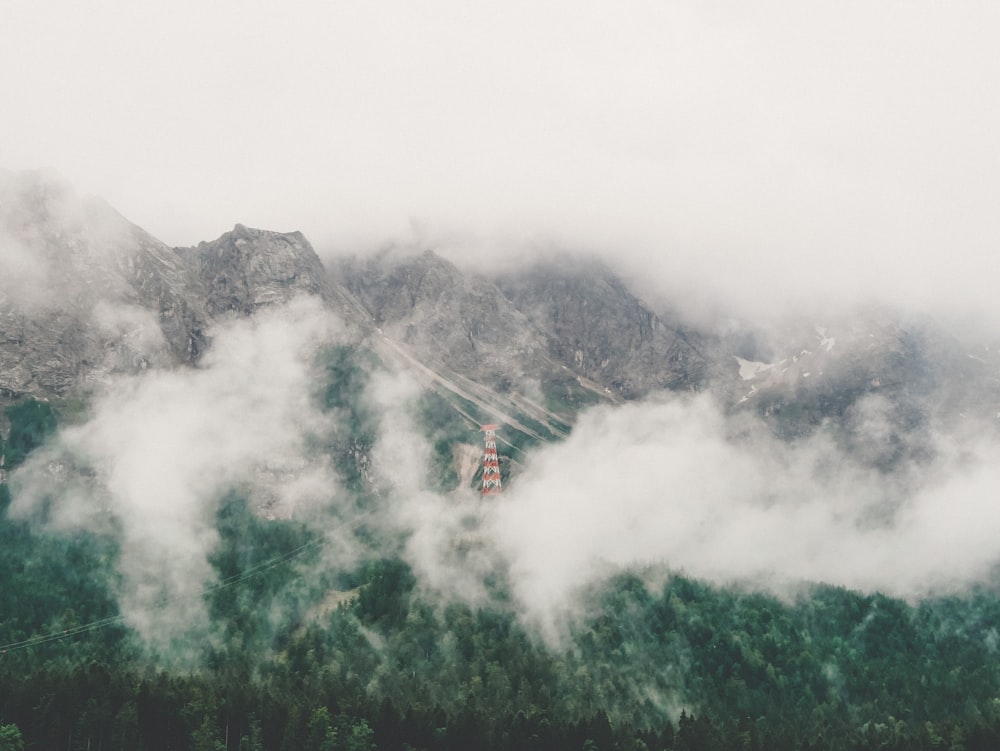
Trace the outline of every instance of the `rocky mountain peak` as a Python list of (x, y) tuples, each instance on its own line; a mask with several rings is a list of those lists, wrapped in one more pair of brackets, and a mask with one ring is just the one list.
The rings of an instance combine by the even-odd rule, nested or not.
[(194, 248), (177, 249), (190, 269), (204, 283), (208, 311), (211, 316), (248, 315), (261, 307), (285, 302), (301, 292), (329, 297), (330, 291), (324, 267), (310, 244), (300, 232), (283, 233), (250, 228), (238, 223), (233, 230), (210, 242), (203, 242)]
[(64, 395), (110, 373), (194, 363), (206, 345), (206, 332), (216, 319), (249, 315), (302, 294), (318, 295), (359, 334), (355, 342), (402, 364), (428, 383), (451, 388), (459, 397), (524, 409), (529, 400), (539, 421), (552, 408), (565, 426), (586, 403), (636, 398), (660, 390), (710, 390), (728, 409), (753, 411), (769, 420), (778, 434), (795, 440), (833, 419), (842, 425), (842, 441), (860, 446), (874, 415), (895, 448), (867, 452), (876, 466), (889, 467), (907, 451), (914, 455), (930, 450), (905, 436), (948, 415), (993, 418), (1000, 413), (1000, 359), (996, 349), (963, 343), (925, 321), (906, 321), (893, 311), (860, 311), (816, 327), (797, 320), (787, 332), (746, 328), (722, 333), (693, 329), (671, 314), (656, 312), (603, 264), (574, 257), (558, 257), (491, 278), (464, 271), (432, 251), (392, 250), (334, 261), (328, 270), (300, 232), (281, 233), (238, 225), (215, 240), (187, 248), (169, 248), (100, 200), (81, 198), (64, 182), (39, 173), (0, 173), (0, 398)]

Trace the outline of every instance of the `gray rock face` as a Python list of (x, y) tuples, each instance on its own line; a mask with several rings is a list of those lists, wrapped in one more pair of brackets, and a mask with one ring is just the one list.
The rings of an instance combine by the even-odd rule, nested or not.
[(526, 388), (569, 399), (581, 389), (606, 398), (633, 398), (657, 389), (693, 390), (705, 386), (710, 362), (697, 348), (698, 336), (666, 323), (643, 305), (606, 269), (595, 264), (544, 264), (494, 280), (463, 274), (453, 265), (429, 251), (419, 255), (403, 256), (387, 252), (371, 258), (340, 261), (333, 277), (347, 288), (387, 337), (406, 344), (420, 360), (436, 368), (459, 373), (501, 392)]
[(205, 346), (205, 331), (210, 312), (206, 304), (206, 294), (203, 281), (193, 274), (179, 254), (137, 227), (132, 227), (133, 241), (118, 258), (119, 269), (129, 285), (135, 304), (147, 306), (157, 313), (160, 329), (169, 344), (174, 356), (179, 362), (190, 363), (196, 360)]
[(664, 321), (643, 305), (610, 271), (595, 263), (566, 259), (561, 262), (544, 264), (501, 277), (498, 284), (503, 293), (544, 337), (550, 356), (580, 375), (599, 383), (626, 398), (633, 398), (657, 389), (694, 390), (704, 387), (710, 369), (700, 335)]
[(833, 421), (843, 443), (881, 469), (930, 450), (924, 437), (941, 421), (973, 418), (996, 422), (1000, 411), (1000, 348), (965, 344), (928, 320), (905, 319), (885, 310), (860, 310), (821, 327), (796, 325), (780, 336), (749, 327), (723, 336), (691, 330), (642, 304), (617, 277), (598, 264), (572, 259), (538, 265), (492, 279), (467, 274), (431, 252), (415, 255), (383, 254), (337, 261), (328, 272), (304, 236), (237, 227), (216, 240), (193, 248), (171, 249), (128, 221), (101, 200), (80, 198), (62, 182), (36, 173), (0, 174), (0, 399), (65, 395), (111, 373), (194, 363), (207, 345), (205, 333), (216, 319), (248, 315), (301, 294), (316, 295), (369, 339), (377, 353), (401, 352), (401, 362), (453, 379), (463, 393), (504, 394), (507, 404), (531, 405), (538, 421), (552, 408), (566, 425), (578, 408), (600, 399), (634, 398), (658, 390), (711, 390), (729, 410), (757, 412), (782, 436), (793, 439)]
[(0, 264), (5, 272), (0, 278), (0, 391), (7, 396), (62, 394), (103, 373), (190, 361), (200, 352), (205, 314), (197, 295), (198, 285), (175, 252), (120, 216), (101, 200), (80, 198), (62, 181), (36, 173), (0, 173)]
[(22, 395), (41, 395), (64, 393), (79, 384), (92, 363), (101, 356), (101, 343), (77, 316), (59, 310), (41, 319), (34, 319), (16, 311), (0, 308), (0, 397), (16, 398)]
[(963, 344), (958, 338), (929, 319), (907, 318), (886, 310), (870, 308), (839, 317), (828, 325), (814, 326), (787, 340), (785, 349), (761, 361), (731, 357), (739, 378), (717, 386), (735, 409), (751, 410), (762, 416), (777, 434), (790, 440), (805, 436), (823, 426), (828, 427), (846, 452), (885, 472), (907, 460), (923, 461), (935, 453), (935, 432), (953, 430), (961, 420), (997, 426), (1000, 403), (1000, 362), (991, 348)]
[(237, 224), (234, 229), (211, 242), (202, 242), (197, 247), (177, 250), (192, 273), (204, 286), (207, 311), (211, 317), (249, 315), (261, 307), (282, 303), (299, 294), (314, 294), (329, 300), (330, 290), (324, 267), (309, 243), (300, 232), (282, 233), (253, 229)]
[(455, 266), (429, 251), (420, 255), (400, 258), (387, 253), (370, 258), (341, 261), (333, 275), (362, 305), (385, 335), (406, 345), (429, 365), (460, 373), (503, 391), (523, 376), (538, 377), (558, 367), (546, 356), (545, 342), (523, 314), (492, 284), (484, 280), (465, 277)]
[(284, 302), (302, 292), (330, 298), (330, 288), (323, 265), (301, 233), (281, 234), (238, 226), (213, 242), (186, 249), (172, 249), (122, 217), (102, 200), (78, 197), (63, 181), (40, 173), (0, 173), (0, 303), (0, 397), (60, 396), (110, 373), (194, 363), (206, 346), (206, 331), (216, 317), (249, 315), (263, 306)]

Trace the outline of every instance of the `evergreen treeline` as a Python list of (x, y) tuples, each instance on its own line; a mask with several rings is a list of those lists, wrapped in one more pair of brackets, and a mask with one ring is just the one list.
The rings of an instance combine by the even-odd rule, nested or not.
[[(174, 669), (164, 655), (153, 655), (118, 619), (113, 590), (115, 541), (95, 535), (38, 534), (8, 517), (9, 487), (0, 484), (0, 646), (0, 749), (284, 750), (619, 749), (623, 750), (944, 749), (974, 751), (1000, 748), (1000, 594), (986, 589), (911, 605), (895, 599), (820, 586), (792, 601), (672, 576), (653, 589), (637, 575), (624, 574), (594, 589), (582, 614), (560, 646), (545, 646), (513, 614), (502, 580), (491, 582), (493, 601), (483, 606), (439, 601), (422, 593), (410, 568), (398, 558), (373, 559), (350, 571), (323, 571), (321, 542), (304, 524), (259, 519), (236, 494), (227, 499), (216, 519), (221, 542), (212, 560), (222, 585), (205, 592), (213, 629), (202, 637), (200, 666)], [(51, 409), (33, 404), (9, 410), (8, 452), (16, 441), (21, 459), (55, 427)]]

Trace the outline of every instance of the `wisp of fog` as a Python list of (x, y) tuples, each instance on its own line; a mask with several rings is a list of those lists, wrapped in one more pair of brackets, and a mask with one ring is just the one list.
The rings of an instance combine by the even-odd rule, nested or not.
[[(226, 322), (212, 332), (212, 347), (197, 368), (154, 371), (112, 379), (94, 402), (88, 420), (62, 429), (54, 443), (37, 453), (15, 475), (12, 515), (34, 519), (55, 530), (92, 529), (117, 534), (120, 546), (120, 606), (129, 623), (154, 645), (165, 645), (204, 624), (206, 614), (201, 592), (216, 578), (208, 558), (218, 542), (215, 514), (226, 492), (236, 488), (252, 493), (260, 512), (311, 518), (313, 509), (332, 503), (338, 493), (337, 480), (327, 461), (309, 452), (309, 438), (325, 434), (332, 428), (313, 402), (315, 383), (313, 369), (318, 348), (336, 340), (341, 326), (315, 299), (303, 298), (250, 319)], [(169, 600), (170, 608), (154, 607)]]
[[(593, 407), (581, 414), (568, 439), (531, 450), (501, 496), (482, 498), (471, 489), (432, 490), (430, 447), (414, 416), (420, 388), (407, 374), (378, 371), (370, 377), (365, 400), (378, 416), (379, 431), (370, 455), (373, 478), (384, 494), (368, 524), (384, 530), (385, 550), (368, 550), (366, 555), (403, 555), (426, 592), (479, 604), (489, 598), (483, 580), (502, 569), (523, 622), (554, 644), (580, 614), (586, 589), (621, 570), (678, 572), (715, 582), (790, 594), (806, 582), (822, 582), (909, 597), (959, 590), (989, 577), (1000, 555), (1000, 518), (993, 492), (1000, 482), (1000, 443), (978, 430), (933, 430), (931, 458), (907, 460), (890, 471), (875, 468), (856, 447), (847, 451), (826, 428), (793, 442), (779, 440), (754, 414), (725, 412), (709, 395), (658, 394), (626, 405)], [(117, 534), (121, 546), (119, 600), (129, 623), (154, 645), (164, 645), (204, 623), (206, 607), (198, 594), (215, 579), (209, 558), (219, 539), (214, 525), (221, 498), (233, 487), (249, 492), (259, 513), (308, 519), (322, 526), (355, 513), (329, 462), (310, 439), (336, 429), (336, 414), (324, 413), (315, 402), (316, 353), (336, 340), (341, 327), (315, 299), (300, 298), (287, 305), (218, 326), (203, 362), (196, 368), (154, 371), (111, 379), (83, 422), (68, 426), (14, 474), (14, 514), (60, 530), (99, 529)], [(855, 430), (877, 450), (886, 425), (876, 402), (857, 416)], [(356, 563), (365, 544), (346, 528), (329, 565)], [(152, 608), (165, 597), (182, 603), (167, 617)]]

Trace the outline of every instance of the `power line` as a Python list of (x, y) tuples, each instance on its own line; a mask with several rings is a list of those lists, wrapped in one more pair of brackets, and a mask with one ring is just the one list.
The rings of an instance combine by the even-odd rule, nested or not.
[[(224, 579), (195, 593), (180, 595), (164, 599), (153, 605), (137, 611), (143, 613), (152, 612), (176, 603), (205, 596), (235, 585), (300, 556), (310, 548), (321, 546), (324, 542), (322, 538), (318, 538)], [(9, 653), (80, 635), (125, 622), (127, 616), (120, 614), (48, 634), (32, 637), (0, 646), (0, 656)]]

